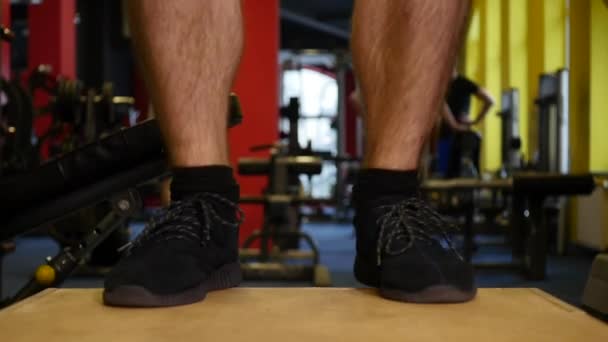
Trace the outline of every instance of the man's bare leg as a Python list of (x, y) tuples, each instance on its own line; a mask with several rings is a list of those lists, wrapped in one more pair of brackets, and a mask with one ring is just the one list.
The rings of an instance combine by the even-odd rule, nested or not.
[(366, 167), (399, 170), (417, 169), (419, 155), (436, 119), (457, 53), (468, 9), (468, 0), (405, 0), (401, 1), (385, 0), (357, 0), (354, 12), (352, 44), (353, 59), (366, 111), (366, 152), (365, 163)]
[(240, 222), (237, 217), (239, 191), (229, 166), (227, 143), (227, 118), (229, 93), (241, 54), (243, 35), (240, 0), (127, 0), (134, 44), (167, 147), (173, 174), (171, 189), (172, 205), (141, 233), (130, 247), (126, 255), (105, 279), (104, 304), (122, 306), (168, 306), (186, 304), (204, 299), (207, 292), (236, 286), (242, 281), (238, 259), (238, 227)]
[(128, 5), (134, 42), (144, 74), (147, 86), (167, 144), (172, 165), (178, 166), (228, 165), (226, 124), (229, 94), (242, 51), (243, 38), (240, 0), (205, 1), (193, 0), (128, 0)]
[(425, 303), (469, 301), (476, 293), (471, 265), (463, 260), (451, 246), (446, 230), (450, 226), (418, 194), (417, 170), (421, 151), (437, 118), (455, 58), (468, 8), (467, 0), (356, 0), (355, 5), (352, 42), (353, 60), (364, 106), (366, 134), (364, 167), (360, 173), (353, 194), (356, 213), (354, 223), (357, 233), (357, 254), (354, 268), (356, 279), (367, 285), (377, 287), (382, 296), (394, 300)]

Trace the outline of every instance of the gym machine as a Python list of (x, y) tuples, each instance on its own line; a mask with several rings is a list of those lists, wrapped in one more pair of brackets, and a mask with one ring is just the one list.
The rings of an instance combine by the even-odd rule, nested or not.
[[(313, 239), (306, 233), (300, 230), (300, 219), (299, 206), (303, 204), (321, 203), (319, 200), (301, 196), (296, 192), (290, 191), (289, 182), (290, 175), (311, 175), (320, 174), (322, 167), (322, 161), (319, 157), (309, 156), (291, 156), (280, 153), (280, 146), (278, 151), (273, 151), (270, 159), (254, 158), (243, 158), (239, 160), (238, 170), (241, 175), (267, 175), (269, 179), (269, 185), (263, 196), (241, 196), (241, 203), (264, 204), (264, 221), (262, 229), (254, 231), (245, 241), (240, 253), (244, 278), (248, 280), (269, 280), (312, 281), (315, 286), (330, 286), (331, 282), (328, 269), (321, 265), (319, 251)], [(298, 249), (300, 240), (304, 240), (310, 248), (310, 252)], [(309, 261), (311, 265), (289, 264), (289, 260), (300, 260)], [(259, 250), (252, 248), (253, 243), (259, 240), (261, 244)]]
[[(538, 152), (536, 165), (531, 168), (536, 172), (567, 175), (569, 171), (568, 120), (568, 70), (561, 70), (556, 73), (540, 75), (538, 94), (536, 101), (538, 113)], [(440, 199), (451, 212), (465, 213), (464, 236), (465, 253), (470, 259), (473, 248), (473, 217), (478, 209), (485, 214), (486, 224), (490, 222), (513, 226), (513, 221), (517, 221), (518, 202), (513, 193), (502, 188), (485, 187), (481, 189), (461, 189), (457, 191), (451, 190), (433, 196)], [(502, 130), (501, 134), (502, 146), (501, 156), (502, 164), (498, 175), (498, 179), (508, 179), (520, 173), (524, 168), (521, 152), (521, 141), (519, 129), (519, 94), (517, 89), (509, 89), (502, 92), (500, 117), (502, 122)], [(563, 220), (559, 220), (559, 215), (564, 212), (565, 201), (564, 197), (544, 196), (541, 206), (547, 227), (547, 239), (552, 241), (554, 232), (557, 232), (558, 252), (564, 251), (565, 231)], [(511, 239), (515, 238), (511, 227)]]
[[(0, 117), (0, 176), (9, 176), (29, 171), (39, 166), (43, 161), (62, 155), (119, 129), (128, 123), (133, 125), (135, 116), (133, 97), (114, 96), (112, 83), (105, 83), (101, 89), (86, 88), (81, 81), (68, 79), (54, 75), (49, 65), (39, 65), (27, 76), (26, 86), (22, 86), (22, 76), (10, 81), (0, 79), (0, 87), (6, 98)], [(109, 209), (109, 203), (102, 203), (97, 207), (86, 208), (55, 222), (47, 227), (50, 235), (62, 246), (75, 246), (87, 231), (81, 231), (79, 227), (89, 227), (102, 218)], [(125, 243), (128, 235), (125, 229), (117, 229), (95, 253), (90, 262), (97, 265), (112, 264), (119, 257), (115, 247)], [(51, 121), (46, 132), (35, 131), (42, 117), (44, 122)], [(34, 97), (38, 101), (34, 107)], [(102, 269), (91, 268), (96, 272)]]
[(567, 174), (570, 170), (569, 143), (569, 75), (568, 69), (562, 69), (557, 72), (552, 74), (540, 74), (539, 81), (538, 97), (535, 101), (538, 109), (538, 155), (537, 170), (544, 172), (554, 172), (563, 174)]
[(61, 146), (54, 146), (55, 150), (50, 153), (59, 154), (94, 140), (98, 137), (116, 130), (125, 125), (125, 123), (134, 124), (133, 112), (134, 98), (127, 96), (114, 96), (113, 83), (107, 82), (102, 85), (101, 89), (87, 88), (82, 81), (69, 79), (54, 75), (50, 66), (46, 65), (39, 65), (30, 75), (28, 82), (29, 93), (33, 98), (38, 92), (43, 93), (48, 100), (46, 104), (36, 109), (35, 116), (51, 113), (52, 123), (50, 130), (43, 136), (38, 138), (37, 144), (40, 145), (43, 140), (62, 135), (64, 126), (69, 125), (71, 133), (68, 138), (61, 142)]
[[(0, 241), (11, 239), (58, 220), (77, 211), (103, 203), (108, 203), (111, 209), (94, 227), (90, 227), (78, 245), (63, 247), (56, 256), (50, 257), (36, 271), (32, 278), (16, 295), (1, 302), (0, 307), (9, 305), (49, 287), (56, 287), (78, 268), (84, 265), (91, 252), (117, 228), (123, 226), (125, 221), (142, 208), (138, 188), (142, 185), (169, 175), (159, 127), (154, 119), (132, 127), (123, 129), (72, 151), (27, 172), (0, 178), (0, 215), (4, 219), (0, 226)], [(231, 96), (228, 128), (241, 123), (242, 117), (236, 96)], [(2, 272), (0, 259), (0, 284)]]
[[(562, 174), (568, 174), (570, 170), (569, 121), (569, 70), (561, 69), (555, 73), (543, 74), (539, 75), (539, 83), (538, 96), (535, 101), (538, 111), (538, 151), (535, 169), (540, 172), (546, 172)], [(552, 224), (555, 228), (550, 230), (556, 232), (556, 250), (561, 255), (564, 251), (567, 238), (565, 212), (567, 201), (564, 197), (548, 197), (543, 207), (552, 219)]]
[[(288, 106), (281, 109), (281, 116), (289, 118), (289, 133), (280, 136), (288, 141), (280, 141), (272, 145), (253, 146), (252, 151), (271, 149), (270, 158), (241, 158), (238, 163), (238, 172), (242, 175), (264, 175), (268, 177), (268, 185), (263, 196), (241, 196), (241, 203), (260, 204), (264, 206), (264, 222), (262, 228), (253, 232), (244, 242), (240, 253), (244, 278), (248, 280), (271, 280), (312, 281), (315, 286), (331, 286), (330, 276), (327, 268), (321, 265), (318, 248), (312, 238), (306, 233), (300, 230), (301, 221), (300, 206), (304, 204), (320, 204), (326, 201), (303, 196), (299, 179), (300, 175), (310, 176), (321, 174), (324, 159), (314, 154), (310, 146), (303, 148), (299, 145), (298, 132), (299, 103), (297, 98), (292, 98)], [(311, 251), (299, 250), (301, 240), (305, 241)], [(260, 241), (260, 249), (251, 248), (256, 241)], [(309, 264), (290, 262), (295, 260), (308, 262)]]
[(519, 93), (517, 89), (509, 89), (502, 92), (501, 100), (501, 110), (499, 113), (502, 125), (501, 137), (502, 147), (501, 155), (502, 163), (500, 174), (502, 178), (512, 175), (514, 171), (522, 169), (521, 140), (519, 130)]
[[(80, 81), (63, 78), (54, 75), (50, 66), (41, 64), (31, 72), (28, 78), (27, 87), (23, 87), (17, 80), (9, 81), (1, 80), (0, 87), (7, 99), (0, 118), (0, 140), (4, 140), (0, 145), (0, 174), (5, 175), (26, 171), (39, 165), (41, 161), (40, 148), (46, 140), (51, 143), (48, 158), (65, 153), (118, 129), (127, 121), (134, 123), (132, 119), (134, 98), (125, 96), (114, 96), (112, 83), (105, 83), (101, 89), (87, 89)], [(49, 131), (37, 136), (34, 131), (34, 123), (38, 117), (49, 114), (51, 121)], [(35, 108), (33, 98), (43, 93), (42, 97), (47, 98), (48, 102), (40, 107)]]
[(3, 190), (0, 200), (2, 211), (3, 222), (0, 228), (0, 241), (13, 238), (38, 227), (44, 226), (81, 209), (93, 206), (103, 202), (109, 202), (113, 209), (94, 227), (89, 227), (89, 231), (76, 247), (65, 247), (54, 257), (49, 257), (46, 264), (40, 265), (32, 278), (13, 298), (6, 300), (5, 305), (11, 304), (48, 287), (57, 286), (79, 266), (84, 263), (89, 253), (115, 229), (123, 224), (126, 219), (140, 207), (141, 201), (135, 188), (138, 185), (163, 175), (166, 171), (159, 131), (156, 122), (151, 121), (126, 129), (78, 149), (29, 172), (0, 179), (0, 185)]
[[(331, 118), (332, 120), (331, 126), (339, 132), (339, 116), (329, 116), (325, 115), (309, 116), (300, 116), (300, 106), (298, 98), (291, 98), (288, 105), (281, 108), (280, 115), (282, 119), (287, 119), (289, 130), (280, 132), (280, 138), (284, 140), (288, 147), (287, 153), (291, 155), (314, 156), (322, 158), (324, 167), (331, 165), (335, 166), (335, 182), (332, 186), (333, 190), (329, 193), (333, 200), (326, 199), (321, 202), (309, 204), (318, 208), (322, 203), (327, 204), (335, 209), (335, 215), (332, 215), (334, 219), (341, 221), (350, 221), (348, 210), (350, 206), (350, 186), (354, 180), (356, 172), (360, 167), (361, 159), (357, 157), (353, 157), (341, 151), (340, 147), (337, 148), (337, 154), (331, 151), (323, 150), (313, 150), (310, 139), (303, 148), (300, 144), (299, 133), (299, 123), (301, 120), (322, 118), (326, 119)], [(308, 175), (310, 185), (312, 186), (311, 175)], [(341, 135), (337, 134), (338, 139)], [(339, 138), (337, 143), (340, 144)]]
[[(516, 173), (511, 178), (488, 180), (462, 179), (444, 180), (428, 180), (422, 184), (422, 189), (433, 198), (433, 194), (454, 191), (471, 191), (484, 189), (497, 190), (509, 194), (512, 198), (512, 205), (510, 225), (512, 252), (512, 262), (504, 264), (483, 264), (475, 266), (488, 267), (504, 267), (521, 269), (530, 279), (537, 280), (544, 279), (546, 271), (546, 262), (548, 249), (549, 221), (543, 206), (546, 199), (555, 196), (588, 195), (595, 189), (596, 185), (601, 186), (605, 180), (591, 174), (577, 175), (564, 175), (549, 173), (531, 172), (527, 173)], [(471, 247), (473, 243), (473, 234), (465, 232), (465, 259), (471, 260)], [(467, 230), (472, 222), (473, 211), (465, 209), (472, 206), (473, 202), (463, 202), (460, 207), (467, 213)]]

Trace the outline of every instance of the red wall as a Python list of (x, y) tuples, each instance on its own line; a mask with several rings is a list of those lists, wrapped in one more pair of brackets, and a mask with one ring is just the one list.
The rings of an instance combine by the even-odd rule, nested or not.
[(74, 21), (75, 17), (75, 0), (45, 0), (41, 4), (29, 6), (28, 11), (29, 34), (28, 51), (28, 65), (30, 70), (41, 64), (50, 64), (53, 68), (54, 73), (71, 78), (75, 78), (76, 74), (76, 29)]
[[(76, 27), (74, 22), (76, 9), (74, 0), (46, 0), (39, 4), (29, 5), (28, 10), (29, 37), (28, 42), (28, 70), (32, 70), (41, 64), (51, 65), (54, 74), (64, 76), (72, 79), (76, 78)], [(43, 135), (50, 127), (52, 118), (47, 115), (36, 118), (34, 125), (36, 135)], [(36, 93), (33, 101), (37, 107), (43, 106), (48, 102), (48, 98), (42, 93)], [(44, 160), (48, 155), (49, 141), (41, 146), (41, 155)]]
[[(231, 130), (230, 134), (231, 154), (231, 160), (235, 167), (238, 157), (254, 155), (248, 150), (252, 145), (272, 143), (278, 138), (278, 76), (279, 22), (279, 0), (242, 0), (245, 26), (245, 48), (234, 89), (241, 101), (244, 117), (243, 124)], [(246, 217), (245, 223), (241, 226), (241, 242), (255, 229), (261, 228), (263, 216), (262, 206), (243, 205)], [(260, 194), (266, 183), (266, 177), (238, 177), (241, 187), (241, 194)], [(269, 155), (257, 153), (255, 155)]]

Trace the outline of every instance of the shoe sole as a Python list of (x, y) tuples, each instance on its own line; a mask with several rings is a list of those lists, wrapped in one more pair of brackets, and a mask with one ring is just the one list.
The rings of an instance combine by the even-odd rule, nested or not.
[(238, 286), (242, 280), (242, 276), (240, 264), (236, 263), (226, 264), (212, 274), (204, 281), (199, 285), (175, 294), (163, 295), (155, 294), (143, 287), (139, 286), (120, 286), (110, 291), (104, 289), (103, 296), (104, 305), (126, 307), (162, 307), (184, 305), (198, 302), (204, 300), (208, 292), (230, 288)]
[(433, 285), (417, 292), (409, 292), (397, 289), (385, 288), (382, 287), (379, 280), (381, 276), (376, 266), (371, 266), (356, 257), (355, 260), (354, 270), (355, 278), (360, 282), (367, 286), (378, 288), (380, 296), (387, 299), (404, 302), (426, 304), (453, 303), (458, 303), (467, 302), (473, 299), (476, 295), (477, 289), (475, 288), (469, 291), (464, 291), (453, 286), (449, 285)]
[(380, 295), (384, 298), (397, 301), (413, 303), (428, 304), (451, 303), (461, 303), (471, 301), (476, 295), (476, 289), (469, 291), (464, 291), (455, 287), (447, 285), (435, 285), (413, 293), (395, 289), (381, 288), (379, 290)]

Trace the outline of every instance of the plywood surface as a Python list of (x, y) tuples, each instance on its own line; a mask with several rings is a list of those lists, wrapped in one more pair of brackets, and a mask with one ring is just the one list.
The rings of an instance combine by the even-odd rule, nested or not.
[(419, 305), (398, 303), (379, 298), (373, 290), (329, 288), (238, 288), (210, 294), (204, 302), (186, 306), (160, 309), (127, 309), (104, 307), (101, 303), (101, 291), (93, 289), (71, 289), (49, 290), (0, 312), (0, 341), (101, 341), (105, 342), (116, 341), (228, 342), (237, 341), (291, 342), (296, 341), (363, 341), (367, 342), (386, 341), (396, 342), (411, 341), (515, 341), (519, 342), (530, 341), (608, 341), (608, 325), (592, 318), (585, 313), (535, 289), (481, 289), (476, 301), (454, 305)]

